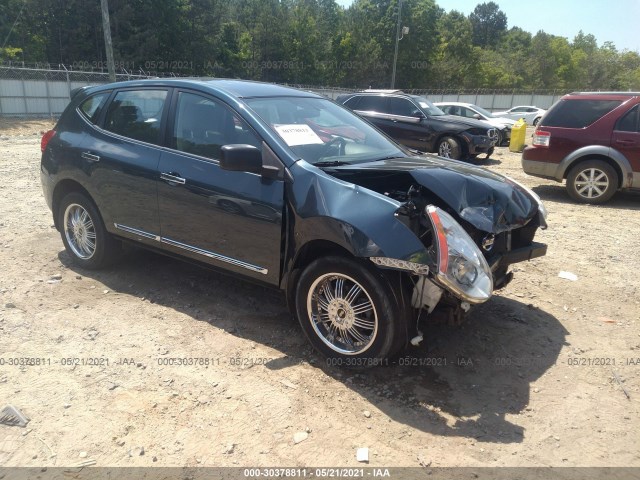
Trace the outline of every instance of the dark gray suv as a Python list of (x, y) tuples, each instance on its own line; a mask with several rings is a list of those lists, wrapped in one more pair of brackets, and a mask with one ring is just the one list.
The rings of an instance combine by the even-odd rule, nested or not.
[(405, 94), (400, 91), (384, 91), (370, 90), (363, 92), (338, 96), (337, 100), (371, 122), (399, 143), (418, 151), (434, 153), (446, 158), (474, 160), (479, 154), (486, 154), (487, 158), (493, 153), (495, 144), (498, 138), (497, 130), (491, 125), (485, 122), (446, 114), (423, 96)]
[(420, 310), (460, 315), (472, 305), (483, 302), (511, 280), (510, 265), (545, 254), (546, 246), (533, 241), (538, 228), (545, 228), (544, 208), (535, 194), (506, 178), (485, 169), (407, 151), (347, 109), (319, 95), (269, 84), (229, 80), (173, 80), (123, 82), (83, 89), (74, 96), (54, 129), (43, 135), (41, 173), (44, 194), (69, 257), (82, 268), (100, 268), (116, 258), (123, 241), (203, 264), (284, 291), (291, 311), (316, 349), (339, 365), (360, 367), (380, 364), (403, 348), (416, 333)]

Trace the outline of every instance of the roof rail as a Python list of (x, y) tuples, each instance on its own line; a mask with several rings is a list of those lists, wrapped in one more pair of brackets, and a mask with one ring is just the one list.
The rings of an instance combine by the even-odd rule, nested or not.
[(635, 96), (640, 96), (640, 92), (620, 91), (599, 91), (583, 92), (577, 91), (575, 92), (571, 92), (570, 95), (614, 95)]

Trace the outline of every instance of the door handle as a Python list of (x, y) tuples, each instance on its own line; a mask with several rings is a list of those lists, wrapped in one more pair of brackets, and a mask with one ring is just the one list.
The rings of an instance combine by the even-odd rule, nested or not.
[(98, 155), (92, 154), (89, 152), (82, 152), (81, 155), (82, 158), (91, 162), (97, 162), (101, 159), (100, 158)]
[(632, 140), (628, 140), (620, 139), (615, 141), (618, 144), (628, 146), (637, 144), (636, 143), (636, 142)]
[(173, 184), (185, 184), (186, 180), (184, 178), (180, 177), (178, 173), (172, 172), (170, 172), (166, 173), (164, 172), (160, 174), (161, 179)]

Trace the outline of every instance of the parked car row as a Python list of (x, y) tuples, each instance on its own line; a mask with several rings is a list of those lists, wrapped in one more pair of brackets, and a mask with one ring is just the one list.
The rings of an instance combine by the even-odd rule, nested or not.
[(511, 127), (515, 124), (515, 120), (496, 116), (484, 109), (471, 103), (451, 102), (436, 102), (435, 104), (447, 114), (473, 119), (485, 121), (495, 128), (498, 136), (497, 135), (496, 146), (508, 146), (511, 136)]
[(492, 154), (499, 137), (497, 130), (491, 125), (473, 118), (461, 118), (460, 116), (448, 115), (424, 97), (416, 95), (410, 95), (398, 90), (368, 90), (363, 92), (341, 95), (337, 98), (337, 102), (341, 103), (368, 120), (399, 143), (418, 151), (435, 153), (444, 158), (473, 160), (480, 154), (485, 154), (487, 158)]
[[(337, 365), (357, 367), (378, 366), (419, 336), (418, 320), (438, 311), (452, 318), (460, 318), (474, 304), (483, 303), (512, 280), (510, 265), (544, 255), (547, 246), (534, 241), (538, 229), (545, 228), (546, 211), (537, 194), (507, 178), (479, 167), (403, 148), (350, 110), (316, 94), (269, 84), (231, 80), (154, 79), (86, 87), (75, 93), (56, 126), (42, 137), (41, 179), (45, 198), (70, 259), (83, 269), (101, 268), (118, 258), (121, 242), (128, 242), (249, 279), (283, 291), (290, 308), (313, 346)], [(470, 155), (492, 150), (491, 129), (473, 119), (461, 121), (444, 113), (421, 97), (368, 93), (343, 100), (389, 130), (394, 122), (426, 127), (412, 130), (416, 145), (448, 146)], [(442, 136), (438, 121), (448, 133)]]

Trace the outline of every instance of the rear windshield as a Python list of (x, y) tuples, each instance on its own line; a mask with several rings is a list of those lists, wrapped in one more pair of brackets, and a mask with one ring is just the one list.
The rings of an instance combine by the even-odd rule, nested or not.
[(621, 104), (621, 100), (600, 100), (594, 99), (584, 100), (570, 99), (560, 101), (548, 111), (541, 123), (542, 126), (554, 127), (577, 128), (583, 128), (590, 125)]

